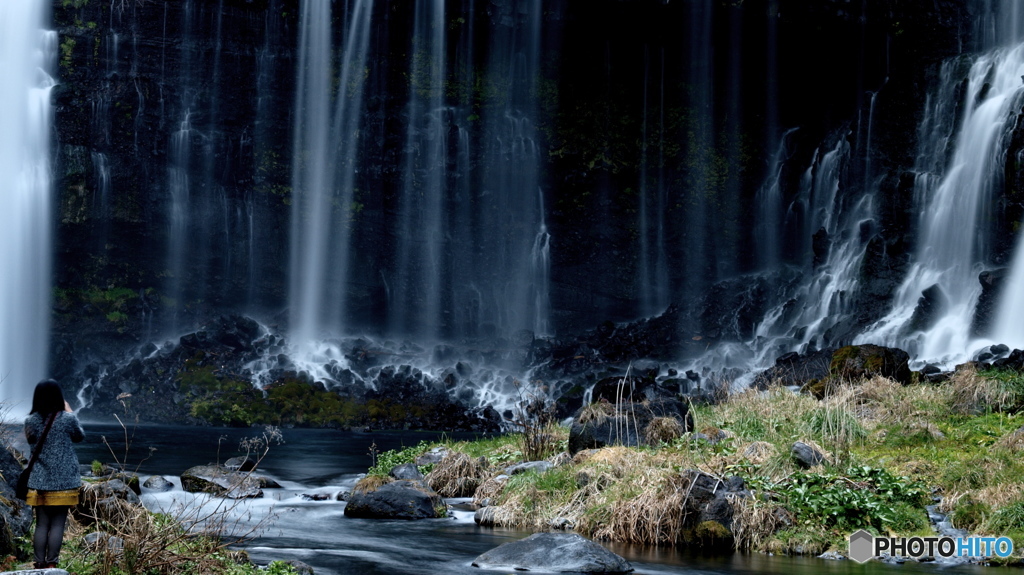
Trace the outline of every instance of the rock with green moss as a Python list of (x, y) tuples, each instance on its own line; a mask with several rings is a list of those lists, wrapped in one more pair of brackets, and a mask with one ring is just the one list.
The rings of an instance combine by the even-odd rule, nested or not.
[(890, 378), (904, 385), (909, 385), (913, 379), (909, 366), (909, 353), (897, 348), (890, 348), (871, 344), (843, 346), (833, 353), (829, 371), (831, 378), (843, 381), (856, 381), (877, 376)]

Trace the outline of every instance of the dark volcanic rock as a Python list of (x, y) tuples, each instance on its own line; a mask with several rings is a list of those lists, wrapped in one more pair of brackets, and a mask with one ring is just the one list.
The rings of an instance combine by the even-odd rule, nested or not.
[[(609, 415), (599, 417), (583, 423), (574, 422), (571, 427), (568, 447), (571, 455), (582, 450), (614, 445), (638, 446), (647, 444), (644, 432), (652, 420), (658, 417), (670, 417), (676, 419), (684, 431), (693, 430), (693, 420), (687, 404), (674, 400), (661, 400), (652, 402), (620, 404), (617, 416), (612, 405), (608, 407)], [(581, 413), (588, 408), (583, 408), (576, 416), (577, 421)]]
[(424, 477), (415, 463), (407, 463), (405, 464), (397, 465), (390, 470), (389, 475), (394, 478), (400, 480), (411, 480), (415, 481), (422, 480)]
[(163, 492), (169, 491), (174, 488), (174, 484), (166, 478), (158, 475), (154, 475), (147, 479), (143, 484), (144, 487), (152, 491)]
[(353, 492), (348, 499), (344, 512), (345, 516), (359, 518), (408, 519), (421, 519), (442, 517), (446, 514), (441, 511), (445, 505), (439, 495), (420, 481), (399, 480), (384, 485), (373, 491), (365, 492)]
[(624, 559), (601, 546), (577, 534), (538, 533), (521, 540), (503, 544), (477, 557), (473, 562), (473, 566), (488, 569), (513, 569), (517, 571), (535, 571), (565, 573), (627, 573), (633, 571), (633, 567)]
[(797, 441), (791, 447), (791, 454), (793, 458), (801, 467), (806, 468), (812, 467), (820, 464), (826, 461), (826, 455), (816, 448), (803, 442)]
[(775, 365), (757, 375), (754, 381), (753, 386), (759, 389), (766, 389), (772, 385), (795, 386), (802, 386), (810, 381), (820, 379), (828, 376), (833, 350), (829, 349), (824, 349), (805, 354), (789, 353), (777, 358)]
[(909, 353), (896, 348), (890, 348), (869, 344), (843, 347), (833, 353), (830, 368), (831, 375), (846, 381), (852, 381), (875, 376), (888, 377), (907, 386), (911, 381), (911, 373), (909, 367)]

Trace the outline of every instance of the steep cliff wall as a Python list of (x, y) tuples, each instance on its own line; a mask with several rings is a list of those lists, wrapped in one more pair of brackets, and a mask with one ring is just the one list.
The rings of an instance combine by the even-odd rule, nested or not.
[[(684, 329), (695, 334), (747, 337), (767, 297), (739, 295), (750, 282), (727, 280), (772, 269), (801, 265), (812, 254), (809, 233), (784, 232), (770, 255), (759, 255), (757, 198), (783, 133), (792, 128), (780, 177), (790, 201), (813, 157), (845, 137), (852, 148), (838, 184), (847, 202), (875, 185), (880, 191), (877, 218), (862, 232), (870, 237), (855, 320), (836, 329), (836, 339), (879, 316), (906, 264), (906, 246), (913, 233), (909, 182), (921, 110), (940, 61), (972, 47), (973, 8), (964, 1), (875, 2), (770, 0), (735, 2), (571, 1), (543, 3), (539, 63), (533, 88), (540, 191), (521, 190), (522, 203), (542, 203), (550, 236), (550, 323), (560, 333), (658, 312), (670, 303), (684, 304)], [(289, 238), (300, 7), (295, 0), (55, 0), (53, 17), (60, 36), (59, 89), (56, 99), (57, 242), (55, 366), (64, 374), (83, 358), (164, 334), (181, 333), (212, 315), (239, 310), (276, 322), (288, 304)], [(351, 254), (343, 281), (347, 330), (401, 335), (395, 294), (422, 291), (417, 275), (402, 273), (405, 236), (402, 202), (409, 187), (411, 99), (423, 86), (414, 74), (416, 3), (382, 0), (374, 4), (353, 202), (341, 207), (353, 223)], [(471, 336), (502, 328), (458, 307), (460, 286), (500, 283), (479, 270), (505, 266), (497, 235), (534, 234), (517, 221), (502, 221), (460, 234), (476, 212), (499, 209), (486, 202), (497, 156), (484, 144), (500, 139), (500, 118), (509, 97), (500, 82), (489, 82), (501, 60), (498, 37), (522, 29), (531, 17), (528, 2), (451, 0), (445, 3), (447, 75), (443, 89), (445, 141), (479, 143), (447, 154), (452, 163), (442, 168), (446, 201), (467, 211), (464, 221), (452, 207), (440, 245), (452, 262), (475, 257), (471, 270), (447, 273), (437, 295), (440, 335)], [(334, 1), (335, 60), (340, 57), (351, 4)], [(747, 298), (745, 311), (727, 302)]]

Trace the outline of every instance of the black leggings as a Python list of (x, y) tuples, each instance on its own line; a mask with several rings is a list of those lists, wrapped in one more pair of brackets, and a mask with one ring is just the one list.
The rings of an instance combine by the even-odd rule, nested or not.
[(56, 563), (62, 544), (65, 526), (70, 506), (36, 506), (36, 513), (37, 522), (33, 540), (34, 546), (34, 561), (39, 564)]

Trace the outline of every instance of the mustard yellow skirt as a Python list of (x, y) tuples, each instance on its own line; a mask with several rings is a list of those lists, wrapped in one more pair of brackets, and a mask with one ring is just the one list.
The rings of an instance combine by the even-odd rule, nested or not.
[(31, 506), (73, 506), (79, 504), (79, 499), (80, 489), (76, 489), (57, 491), (43, 491), (29, 490), (26, 499), (26, 503)]

